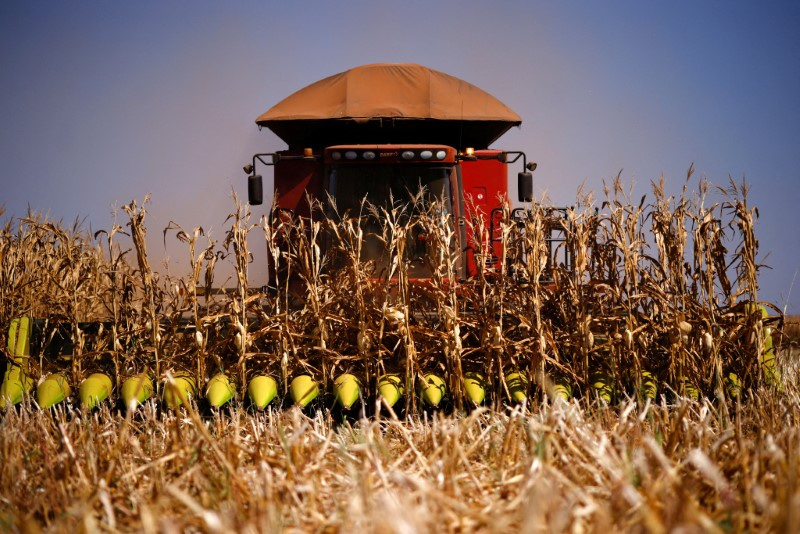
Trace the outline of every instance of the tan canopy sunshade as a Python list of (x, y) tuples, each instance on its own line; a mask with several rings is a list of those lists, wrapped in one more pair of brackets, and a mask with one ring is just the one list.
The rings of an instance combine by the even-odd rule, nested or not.
[(415, 64), (374, 64), (354, 68), (316, 82), (294, 93), (257, 118), (257, 124), (268, 127), (293, 148), (325, 146), (331, 144), (366, 143), (440, 143), (462, 148), (466, 147), (485, 148), (510, 128), (521, 124), (520, 117), (496, 98), (475, 86), (455, 77)]

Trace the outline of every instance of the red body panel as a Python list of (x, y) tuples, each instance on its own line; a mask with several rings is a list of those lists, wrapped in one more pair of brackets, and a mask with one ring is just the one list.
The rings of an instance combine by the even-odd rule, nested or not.
[[(294, 216), (310, 217), (310, 211), (307, 196), (317, 199), (324, 197), (323, 186), (324, 167), (321, 161), (312, 159), (303, 159), (303, 153), (284, 151), (278, 153), (274, 167), (274, 188), (273, 192), (274, 204), (277, 211), (274, 215), (288, 221)], [(268, 271), (270, 280), (276, 280), (276, 268), (274, 260), (270, 254), (268, 258)]]
[[(489, 231), (494, 228), (494, 239), (499, 238), (499, 228), (498, 219), (493, 226), (490, 218), (493, 209), (502, 207), (508, 200), (508, 182), (507, 165), (496, 158), (502, 151), (492, 150), (475, 151), (476, 160), (467, 160), (461, 162), (461, 171), (465, 211), (467, 222), (467, 242), (465, 250), (468, 276), (475, 276), (477, 272), (475, 253), (480, 241), (492, 248), (493, 258), (487, 258), (487, 266), (498, 267), (499, 259), (502, 255), (502, 243), (490, 240)], [(482, 219), (485, 230), (484, 235), (478, 235), (478, 225), (473, 222), (477, 218)], [(502, 212), (495, 212), (495, 220), (502, 217)]]
[(276, 206), (281, 209), (290, 210), (296, 214), (306, 217), (310, 215), (306, 198), (306, 192), (315, 199), (323, 196), (323, 165), (320, 161), (301, 159), (281, 159), (281, 156), (299, 157), (303, 155), (281, 152), (274, 168), (274, 193), (276, 200)]

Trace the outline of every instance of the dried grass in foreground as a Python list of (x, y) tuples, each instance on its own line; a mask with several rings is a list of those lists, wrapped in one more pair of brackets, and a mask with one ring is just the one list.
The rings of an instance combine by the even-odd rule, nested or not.
[(684, 400), (674, 406), (625, 403), (612, 407), (559, 403), (536, 406), (531, 413), (476, 411), (468, 416), (431, 416), (402, 422), (385, 418), (336, 425), (323, 411), (311, 419), (295, 409), (254, 415), (238, 409), (202, 421), (195, 413), (159, 414), (151, 404), (129, 419), (107, 412), (84, 415), (23, 410), (8, 412), (0, 424), (0, 453), (3, 459), (0, 502), (2, 529), (69, 531), (273, 531), (277, 530), (410, 532), (443, 531), (666, 531), (681, 528), (691, 531), (766, 530), (797, 531), (800, 502), (798, 452), (800, 448), (800, 395), (794, 390), (782, 393), (761, 391), (739, 406)]

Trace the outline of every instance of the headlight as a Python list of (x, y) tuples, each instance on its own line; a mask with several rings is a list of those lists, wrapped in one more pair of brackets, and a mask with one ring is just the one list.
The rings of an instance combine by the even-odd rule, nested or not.
[(442, 150), (439, 150), (436, 154), (436, 158), (439, 160), (444, 160), (446, 156), (446, 151)]
[(367, 151), (363, 153), (363, 158), (366, 160), (374, 160), (376, 156), (375, 152), (369, 151)]
[(344, 155), (346, 159), (351, 160), (355, 160), (357, 157), (357, 153), (354, 151), (346, 151)]
[(331, 153), (331, 159), (336, 160), (340, 160), (342, 156), (341, 152), (337, 151), (335, 151)]
[(403, 151), (401, 155), (402, 159), (406, 160), (410, 160), (414, 158), (414, 152), (412, 151)]
[(420, 153), (420, 158), (424, 160), (428, 160), (432, 158), (433, 156), (432, 152), (429, 150), (425, 150), (421, 152)]

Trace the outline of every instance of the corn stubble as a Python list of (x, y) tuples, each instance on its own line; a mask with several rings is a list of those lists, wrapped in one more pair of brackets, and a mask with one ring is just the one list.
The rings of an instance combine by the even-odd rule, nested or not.
[[(112, 400), (122, 395), (138, 409), (117, 413), (97, 396), (98, 410), (78, 412), (69, 401), (47, 411), (35, 411), (33, 394), (3, 416), (0, 441), (3, 460), (0, 521), (4, 526), (139, 530), (194, 529), (367, 528), (371, 530), (546, 530), (797, 529), (798, 394), (792, 365), (776, 361), (772, 340), (782, 321), (765, 317), (757, 296), (756, 210), (747, 205), (747, 185), (731, 183), (712, 204), (708, 184), (674, 198), (665, 194), (663, 182), (653, 184), (653, 202), (636, 201), (618, 178), (610, 184), (599, 207), (588, 194), (563, 216), (539, 203), (515, 220), (491, 227), (480, 218), (464, 222), (471, 250), (457, 250), (457, 224), (421, 191), (410, 205), (372, 206), (365, 202), (357, 214), (312, 206), (310, 219), (292, 219), (279, 212), (255, 222), (237, 199), (223, 242), (170, 222), (163, 235), (186, 245), (190, 271), (185, 277), (155, 271), (148, 262), (145, 204), (124, 206), (128, 221), (92, 236), (34, 214), (7, 221), (0, 230), (0, 324), (5, 332), (14, 317), (44, 318), (24, 370), (39, 385), (55, 373), (76, 392), (85, 379), (99, 372), (111, 376)], [(387, 407), (375, 391), (405, 399), (402, 411), (374, 410), (373, 418), (334, 424), (330, 410), (334, 405)], [(263, 239), (277, 273), (266, 292), (249, 282), (254, 238)], [(314, 393), (313, 410), (288, 409), (290, 385), (302, 382)], [(269, 385), (268, 406), (244, 409), (243, 401), (254, 378)], [(194, 400), (213, 386), (217, 403), (229, 403), (229, 410), (205, 418)], [(235, 290), (214, 291), (219, 260), (233, 267)], [(459, 264), (473, 254), (478, 271), (468, 284), (459, 280)], [(552, 256), (548, 235), (557, 226), (565, 239)], [(426, 284), (414, 283), (421, 262), (430, 274)], [(452, 412), (430, 411), (434, 397)], [(332, 401), (331, 390), (346, 391)]]
[(491, 411), (482, 407), (465, 417), (436, 415), (428, 419), (363, 419), (355, 425), (332, 425), (321, 411), (309, 418), (297, 409), (249, 413), (239, 408), (203, 421), (194, 412), (159, 414), (151, 403), (142, 407), (135, 418), (126, 418), (103, 407), (95, 416), (80, 416), (62, 408), (54, 415), (40, 411), (9, 412), (0, 425), (0, 447), (4, 459), (0, 523), (22, 529), (38, 525), (63, 531), (107, 529), (145, 531), (174, 530), (241, 531), (366, 529), (372, 531), (580, 531), (697, 529), (702, 531), (757, 530), (798, 531), (800, 431), (795, 423), (800, 398), (796, 390), (777, 399), (771, 393), (759, 393), (729, 414), (710, 401), (680, 401), (677, 406), (651, 405), (643, 409), (630, 400), (612, 408), (587, 409), (575, 404), (545, 402), (531, 410)]

